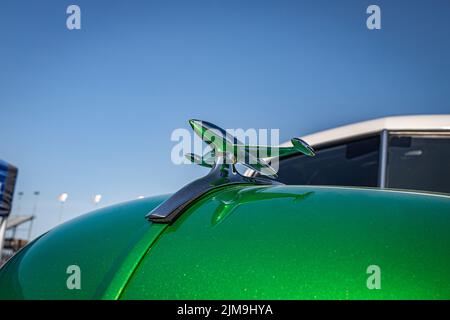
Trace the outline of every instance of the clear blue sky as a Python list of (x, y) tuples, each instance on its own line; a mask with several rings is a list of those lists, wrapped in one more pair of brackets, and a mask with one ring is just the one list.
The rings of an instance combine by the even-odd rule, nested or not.
[[(110, 0), (38, 1), (2, 0), (0, 6), (0, 158), (17, 165), (20, 171), (16, 190), (26, 193), (21, 202), (21, 214), (30, 212), (33, 205), (33, 190), (41, 191), (34, 236), (57, 224), (59, 210), (57, 196), (62, 192), (69, 192), (63, 219), (68, 219), (94, 209), (91, 199), (96, 192), (103, 195), (102, 206), (141, 196), (173, 192), (192, 179), (205, 173), (204, 169), (193, 166), (174, 166), (170, 159), (172, 129), (183, 127), (188, 128), (187, 119), (194, 118), (208, 120), (227, 128), (280, 128), (281, 140), (346, 123), (395, 114), (450, 113), (450, 2), (445, 0), (421, 1), (326, 1), (204, 0), (114, 1)], [(82, 30), (69, 31), (66, 27), (66, 7), (71, 4), (80, 5), (82, 13)], [(370, 31), (366, 28), (366, 7), (378, 3), (382, 12), (382, 30)]]

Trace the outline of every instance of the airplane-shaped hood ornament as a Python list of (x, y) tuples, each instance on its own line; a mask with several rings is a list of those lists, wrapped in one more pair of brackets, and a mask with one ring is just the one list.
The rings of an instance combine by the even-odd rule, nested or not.
[(189, 122), (195, 133), (206, 143), (213, 149), (201, 156), (190, 153), (185, 156), (192, 162), (203, 166), (212, 168), (216, 162), (216, 158), (220, 156), (224, 157), (226, 162), (230, 162), (232, 165), (239, 163), (263, 175), (276, 178), (276, 171), (268, 162), (257, 155), (262, 155), (266, 158), (281, 156), (285, 156), (296, 153), (302, 153), (308, 156), (315, 156), (314, 150), (304, 141), (298, 138), (291, 139), (292, 147), (264, 146), (257, 146), (245, 145), (236, 138), (221, 128), (209, 122), (191, 119)]
[[(192, 162), (211, 169), (212, 170), (205, 176), (185, 186), (160, 205), (151, 211), (146, 217), (150, 221), (158, 223), (171, 223), (192, 203), (206, 193), (216, 188), (233, 184), (256, 184), (261, 185), (282, 184), (275, 180), (277, 171), (264, 158), (290, 155), (296, 153), (300, 153), (310, 156), (315, 156), (314, 150), (304, 141), (298, 138), (291, 139), (292, 147), (245, 145), (232, 135), (223, 129), (209, 122), (191, 119), (189, 122), (194, 131), (204, 142), (210, 146), (211, 150), (200, 156), (191, 153), (184, 156)], [(252, 177), (241, 175), (236, 168), (236, 164), (241, 164), (260, 174), (260, 176)]]

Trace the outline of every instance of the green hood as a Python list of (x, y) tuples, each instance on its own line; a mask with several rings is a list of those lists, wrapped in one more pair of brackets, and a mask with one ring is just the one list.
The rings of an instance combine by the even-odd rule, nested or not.
[[(450, 298), (450, 197), (386, 191), (345, 188), (281, 186), (277, 187), (251, 187), (237, 186), (222, 190), (200, 201), (164, 232), (140, 264), (121, 296), (125, 299), (361, 299), (407, 299), (422, 298), (437, 299)], [(379, 266), (381, 271), (381, 290), (369, 290), (367, 286), (367, 268), (373, 265)]]
[[(282, 186), (241, 186), (222, 188), (202, 198), (191, 207), (172, 225), (153, 224), (145, 220), (144, 215), (166, 198), (145, 199), (101, 210), (67, 223), (53, 230), (28, 246), (12, 259), (0, 272), (0, 298), (59, 298), (188, 299), (377, 299), (385, 298), (402, 299), (418, 298), (435, 299), (450, 299), (450, 197), (415, 193), (349, 188)], [(67, 290), (65, 268), (73, 264), (80, 265), (82, 290)], [(369, 276), (365, 271), (372, 265), (380, 266), (381, 274), (381, 290), (368, 290), (366, 283)]]
[[(137, 200), (98, 210), (75, 219), (61, 225), (43, 235), (25, 247), (9, 261), (0, 271), (0, 299), (80, 299), (103, 298), (116, 299), (139, 261), (165, 226), (152, 224), (145, 220), (144, 216), (151, 210), (165, 200), (168, 196), (150, 198)], [(69, 265), (76, 265), (80, 267), (81, 273), (81, 290), (68, 290), (66, 282), (69, 275), (66, 271)]]

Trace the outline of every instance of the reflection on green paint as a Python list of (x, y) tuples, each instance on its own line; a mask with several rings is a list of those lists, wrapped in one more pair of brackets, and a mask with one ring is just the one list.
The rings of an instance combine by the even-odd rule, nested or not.
[[(444, 197), (366, 189), (284, 186), (235, 186), (222, 189), (202, 199), (189, 209), (172, 225), (167, 228), (139, 265), (123, 293), (122, 299), (419, 299), (450, 299), (450, 197)], [(381, 274), (381, 290), (369, 290), (367, 268), (373, 265), (379, 266)]]

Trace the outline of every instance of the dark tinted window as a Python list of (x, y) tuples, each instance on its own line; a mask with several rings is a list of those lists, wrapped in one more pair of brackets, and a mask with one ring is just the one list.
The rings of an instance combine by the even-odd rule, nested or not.
[(324, 149), (318, 151), (315, 157), (309, 157), (301, 155), (280, 161), (279, 176), (279, 180), (285, 184), (308, 185), (328, 185), (351, 186), (361, 186), (376, 187), (378, 182), (379, 146), (380, 140), (378, 136), (351, 142)]
[(450, 136), (408, 136), (394, 135), (389, 138), (387, 186), (393, 188), (420, 190), (450, 193)]

